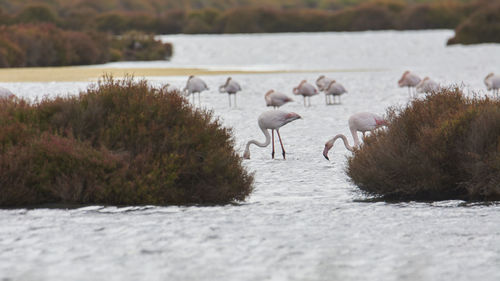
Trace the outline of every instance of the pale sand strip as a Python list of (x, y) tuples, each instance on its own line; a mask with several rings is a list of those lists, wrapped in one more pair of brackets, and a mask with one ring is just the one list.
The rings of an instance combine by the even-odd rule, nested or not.
[(175, 76), (204, 75), (253, 74), (288, 73), (317, 73), (340, 72), (362, 72), (383, 71), (380, 69), (346, 69), (324, 70), (257, 70), (253, 71), (239, 70), (212, 70), (196, 68), (101, 68), (79, 67), (36, 67), (32, 68), (8, 68), (0, 69), (0, 82), (58, 82), (95, 81), (106, 73), (115, 77), (123, 77), (126, 75), (131, 75), (135, 77)]

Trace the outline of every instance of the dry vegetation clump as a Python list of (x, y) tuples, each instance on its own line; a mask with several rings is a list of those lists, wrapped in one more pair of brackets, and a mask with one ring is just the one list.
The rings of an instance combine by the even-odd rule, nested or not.
[(0, 206), (5, 207), (40, 204), (102, 204), (125, 205), (152, 204), (224, 204), (245, 199), (252, 190), (253, 177), (242, 167), (240, 158), (235, 152), (231, 131), (225, 128), (208, 112), (193, 110), (178, 93), (150, 87), (146, 81), (133, 82), (132, 77), (120, 81), (107, 77), (96, 86), (77, 96), (43, 100), (32, 105), (22, 100), (0, 100)]
[(425, 99), (412, 101), (406, 108), (389, 110), (388, 117), (390, 124), (388, 128), (365, 138), (365, 144), (348, 159), (347, 173), (355, 184), (364, 192), (387, 199), (404, 200), (443, 200), (452, 199), (475, 200), (500, 200), (500, 101), (486, 98), (465, 98), (459, 89), (447, 89), (438, 93), (432, 94)]
[(500, 43), (500, 2), (492, 1), (476, 11), (459, 25), (455, 30), (455, 36), (448, 41), (448, 45), (453, 44), (465, 44), (490, 43)]

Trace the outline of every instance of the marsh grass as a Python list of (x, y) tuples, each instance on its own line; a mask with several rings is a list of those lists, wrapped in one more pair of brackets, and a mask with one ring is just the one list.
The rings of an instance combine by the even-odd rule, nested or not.
[(459, 89), (447, 89), (421, 100), (414, 100), (406, 108), (393, 108), (388, 111), (389, 127), (365, 138), (365, 144), (348, 159), (347, 173), (355, 184), (365, 193), (391, 200), (443, 200), (452, 199), (475, 200), (500, 200), (500, 101), (487, 98), (465, 98)]
[(0, 207), (48, 204), (111, 204), (116, 205), (223, 204), (244, 200), (252, 190), (253, 177), (241, 165), (241, 159), (235, 152), (230, 129), (224, 128), (210, 112), (195, 110), (178, 93), (150, 87), (144, 79), (135, 83), (131, 77), (121, 80), (105, 77), (94, 86), (77, 96), (48, 99), (32, 104), (22, 100), (0, 100)]

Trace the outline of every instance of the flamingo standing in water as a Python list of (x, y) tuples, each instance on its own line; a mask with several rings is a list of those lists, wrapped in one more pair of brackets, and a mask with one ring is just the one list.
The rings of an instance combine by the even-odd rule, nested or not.
[(285, 152), (279, 130), (281, 127), (293, 121), (302, 118), (297, 113), (291, 112), (286, 112), (278, 110), (271, 110), (263, 113), (259, 116), (258, 120), (258, 124), (263, 133), (265, 137), (265, 142), (263, 143), (259, 142), (255, 140), (250, 140), (247, 144), (243, 156), (246, 159), (250, 159), (250, 152), (249, 148), (252, 143), (260, 147), (267, 147), (271, 141), (271, 137), (268, 131), (270, 128), (272, 136), (272, 158), (274, 159), (275, 150), (274, 147), (274, 130), (276, 130), (280, 143), (282, 150), (283, 159), (286, 159)]
[(419, 82), (421, 81), (420, 77), (415, 74), (410, 72), (411, 71), (405, 71), (402, 76), (398, 82), (399, 87), (407, 87), (408, 89), (409, 97), (411, 98), (413, 97), (412, 92), (412, 88), (416, 87)]
[(498, 98), (500, 86), (500, 75), (494, 75), (494, 73), (490, 73), (485, 77), (484, 82), (486, 86), (488, 91), (492, 91), (494, 95)]
[[(334, 80), (332, 80), (325, 90), (325, 96), (327, 99), (327, 105), (337, 104), (341, 103), (340, 99), (342, 94), (347, 93), (347, 91), (343, 86), (343, 85), (339, 83)], [(339, 99), (338, 103), (335, 102), (335, 97), (338, 95)], [(331, 102), (330, 98), (328, 98), (332, 96), (333, 98), (333, 102)]]
[(15, 97), (15, 96), (10, 90), (6, 88), (0, 87), (0, 99), (8, 99), (14, 97)]
[(193, 105), (195, 101), (195, 98), (194, 94), (198, 92), (198, 96), (199, 104), (201, 104), (201, 102), (200, 93), (205, 90), (209, 90), (209, 89), (204, 81), (200, 78), (199, 78), (192, 75), (188, 78), (186, 85), (186, 86), (183, 90), (186, 96), (193, 95)]
[(371, 113), (367, 112), (361, 112), (352, 115), (348, 120), (349, 128), (351, 132), (354, 142), (353, 146), (349, 145), (348, 141), (346, 136), (342, 134), (338, 134), (334, 137), (325, 143), (325, 147), (323, 153), (324, 157), (329, 160), (328, 155), (328, 151), (333, 147), (334, 143), (338, 138), (342, 139), (345, 146), (349, 151), (354, 152), (355, 149), (360, 146), (360, 141), (357, 132), (362, 132), (364, 138), (365, 132), (374, 130), (382, 126), (387, 126), (387, 121), (383, 118), (376, 114)]
[(234, 103), (236, 108), (236, 93), (239, 91), (241, 91), (241, 87), (238, 82), (234, 81), (231, 77), (228, 77), (224, 85), (221, 85), (219, 88), (219, 92), (222, 93), (228, 93), (229, 103), (229, 107), (231, 107), (231, 95), (234, 95)]
[(418, 83), (416, 87), (416, 91), (419, 93), (432, 93), (440, 90), (441, 87), (440, 87), (438, 83), (428, 77), (426, 77)]
[(304, 99), (304, 106), (306, 106), (306, 97), (308, 97), (309, 101), (309, 106), (311, 105), (310, 101), (310, 97), (314, 95), (318, 94), (318, 93), (317, 89), (311, 84), (309, 82), (308, 84), (306, 80), (302, 80), (298, 86), (293, 88), (293, 93), (296, 95), (302, 95)]
[(326, 88), (330, 83), (333, 79), (326, 77), (323, 75), (322, 75), (318, 77), (315, 83), (316, 83), (316, 85), (320, 91), (324, 91)]
[(293, 99), (292, 99), (286, 95), (280, 92), (277, 92), (273, 90), (269, 90), (264, 96), (266, 103), (267, 106), (273, 106), (275, 109), (289, 102), (293, 101)]

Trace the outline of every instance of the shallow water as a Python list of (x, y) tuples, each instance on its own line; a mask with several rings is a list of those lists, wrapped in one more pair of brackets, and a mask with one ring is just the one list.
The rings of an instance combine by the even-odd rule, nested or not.
[[(225, 124), (233, 128), (237, 150), (241, 153), (248, 139), (264, 140), (255, 120), (266, 109), (262, 94), (273, 87), (292, 96), (291, 89), (303, 79), (313, 81), (323, 73), (344, 84), (349, 93), (343, 96), (341, 105), (326, 107), (322, 93), (312, 98), (312, 107), (304, 108), (301, 98), (295, 97), (296, 102), (285, 105), (282, 110), (298, 112), (304, 118), (286, 125), (281, 131), (288, 160), (271, 159), (270, 148), (251, 147), (252, 159), (244, 161), (244, 165), (255, 174), (255, 191), (243, 204), (213, 207), (112, 207), (92, 206), (75, 209), (28, 209), (0, 210), (0, 280), (312, 280), (500, 280), (500, 204), (466, 204), (460, 200), (429, 203), (400, 203), (366, 202), (344, 173), (347, 152), (338, 142), (330, 153), (331, 162), (325, 160), (321, 154), (325, 141), (337, 133), (348, 134), (347, 119), (352, 112), (367, 111), (383, 114), (388, 106), (402, 106), (408, 102), (408, 92), (395, 84), (404, 70), (410, 69), (423, 76), (427, 75), (444, 85), (461, 84), (467, 93), (485, 95), (483, 79), (488, 72), (500, 72), (500, 44), (445, 47), (446, 39), (453, 34), (449, 31), (403, 32), (381, 32), (255, 35), (180, 35), (163, 37), (175, 45), (175, 55), (171, 62), (119, 63), (110, 66), (206, 67), (210, 68), (289, 69), (324, 70), (316, 73), (233, 75), (245, 90), (238, 94), (238, 107), (229, 110), (227, 96), (215, 91), (226, 79), (220, 75), (203, 77), (212, 90), (201, 94), (201, 106), (212, 110)], [(33, 99), (55, 94), (74, 94), (87, 87), (88, 83), (0, 83), (21, 96)], [(149, 78), (154, 86), (169, 82), (182, 89), (187, 77)]]

